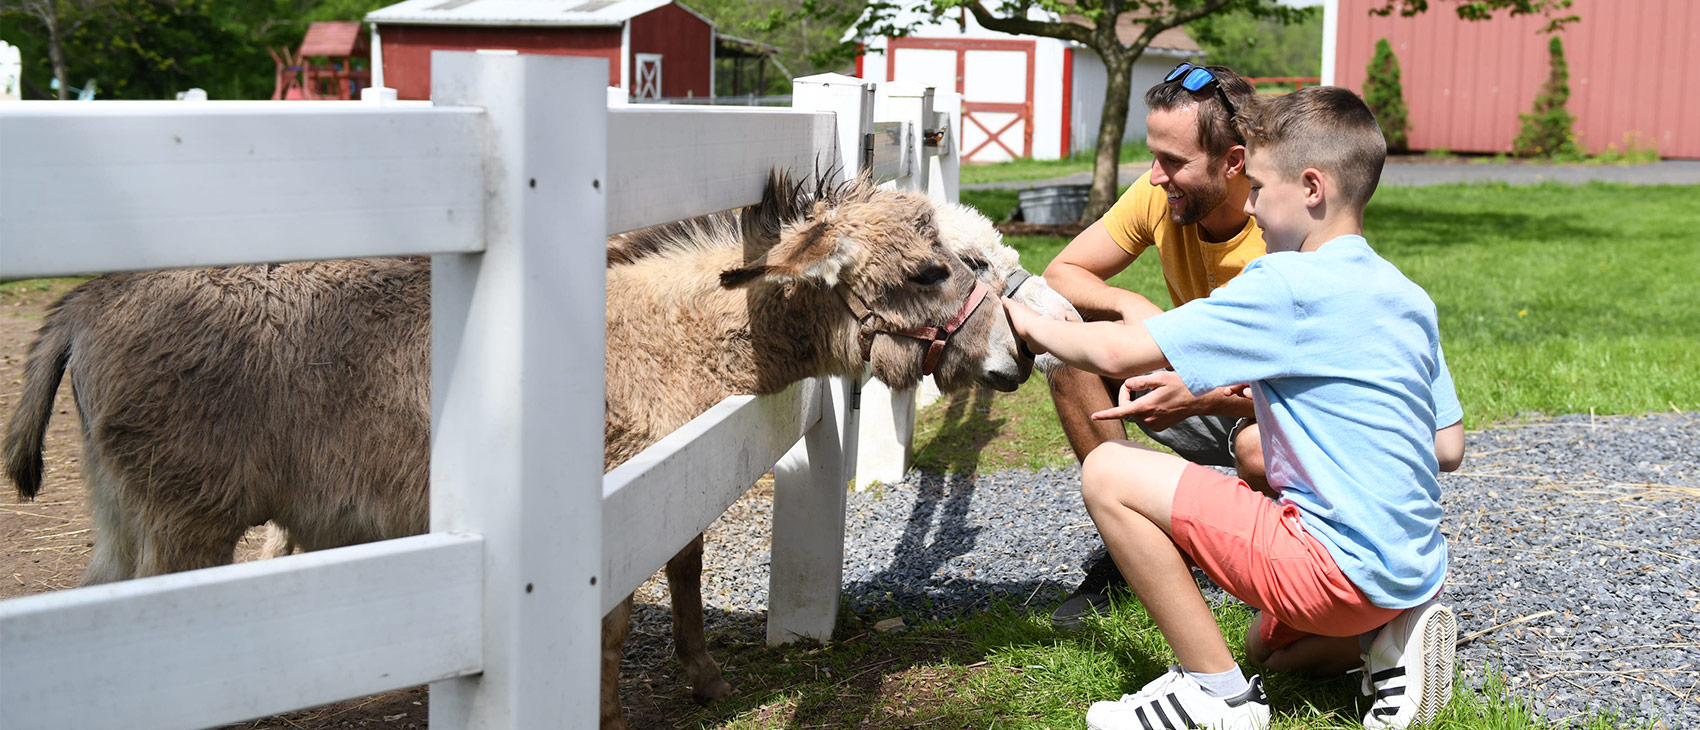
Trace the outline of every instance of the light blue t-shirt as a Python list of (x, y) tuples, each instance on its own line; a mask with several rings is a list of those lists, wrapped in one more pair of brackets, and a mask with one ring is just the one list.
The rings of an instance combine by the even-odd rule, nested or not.
[(1446, 577), (1447, 547), (1441, 530), (1435, 431), (1459, 421), (1463, 415), (1440, 347), (1435, 306), (1424, 290), (1375, 253), (1361, 236), (1341, 236), (1310, 252), (1277, 252), (1258, 258), (1223, 288), (1144, 322), (1170, 363), (1194, 394), (1238, 383), (1251, 383), (1269, 481), (1300, 513), (1305, 528), (1327, 548), (1344, 574), (1378, 606), (1398, 609), (1421, 604), (1436, 593)]

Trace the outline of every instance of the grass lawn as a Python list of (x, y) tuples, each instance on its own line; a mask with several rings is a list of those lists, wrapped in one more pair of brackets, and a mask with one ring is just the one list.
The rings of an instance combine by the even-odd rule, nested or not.
[[(1378, 191), (1366, 214), (1366, 233), (1373, 247), (1429, 292), (1437, 305), (1447, 358), (1471, 429), (1533, 413), (1628, 413), (1700, 407), (1700, 301), (1693, 282), (1700, 273), (1700, 248), (1690, 240), (1700, 220), (1694, 187), (1595, 185), (1388, 187)], [(951, 417), (950, 403), (923, 410), (917, 433), (917, 464), (922, 469), (943, 470), (962, 459), (951, 448), (960, 443), (996, 443), (1000, 447), (978, 456), (979, 469), (1072, 465), (1073, 459), (1057, 427), (1044, 383), (1036, 377), (1014, 394), (978, 401), (981, 419)], [(1142, 293), (1164, 307), (1170, 303), (1155, 256), (1143, 257), (1111, 282)], [(1067, 241), (1059, 238), (1008, 237), (1029, 270), (1040, 272)], [(1016, 204), (1013, 190), (963, 191), (963, 199), (997, 219)]]
[[(932, 621), (887, 632), (876, 631), (861, 617), (846, 615), (835, 635), (843, 638), (823, 647), (770, 647), (743, 642), (713, 647), (739, 691), (710, 709), (692, 710), (682, 690), (674, 700), (677, 713), (691, 718), (674, 726), (731, 729), (778, 728), (1083, 728), (1085, 710), (1094, 701), (1113, 698), (1162, 673), (1174, 656), (1137, 601), (1121, 601), (1108, 617), (1090, 619), (1082, 630), (1070, 634), (1049, 628), (1050, 605), (1027, 607), (1007, 604), (954, 620)], [(1275, 730), (1358, 729), (1370, 702), (1358, 692), (1356, 674), (1322, 682), (1276, 674), (1265, 678)], [(1541, 727), (1533, 710), (1505, 690), (1501, 678), (1492, 675), (1483, 693), (1459, 691), (1431, 730), (1520, 730)], [(1220, 625), (1227, 636), (1243, 636), (1252, 616), (1241, 603), (1214, 607)], [(1569, 727), (1587, 730), (1635, 727), (1603, 715)]]

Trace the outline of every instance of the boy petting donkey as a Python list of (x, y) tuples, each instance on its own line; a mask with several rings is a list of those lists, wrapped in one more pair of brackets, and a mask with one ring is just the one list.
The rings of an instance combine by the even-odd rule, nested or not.
[(1247, 148), (1246, 174), (1251, 185), (1246, 211), (1260, 224), (1268, 252), (1214, 294), (1142, 320), (1071, 322), (1043, 318), (1017, 303), (1005, 300), (1015, 330), (1035, 353), (1049, 352), (1075, 368), (1123, 379), (1168, 366), (1194, 395), (1243, 383), (1254, 403), (1269, 484), (1281, 495), (1275, 502), (1240, 480), (1129, 441), (1111, 441), (1092, 451), (1081, 467), (1083, 500), (1118, 567), (1174, 651), (1179, 664), (1135, 693), (1091, 705), (1086, 722), (1096, 730), (1196, 727), (1262, 730), (1270, 725), (1270, 707), (1258, 676), (1244, 677), (1189, 570), (1191, 564), (1259, 612), (1245, 640), (1249, 661), (1276, 671), (1329, 675), (1364, 666), (1364, 689), (1375, 696), (1365, 727), (1395, 729), (1432, 721), (1451, 695), (1456, 619), (1436, 598), (1446, 577), (1448, 547), (1440, 529), (1438, 471), (1455, 469), (1463, 454), (1462, 414), (1439, 342), (1435, 306), (1424, 291), (1374, 252), (1362, 235), (1363, 209), (1377, 186), (1387, 151), (1371, 110), (1350, 90), (1312, 86), (1241, 110), (1238, 123)]

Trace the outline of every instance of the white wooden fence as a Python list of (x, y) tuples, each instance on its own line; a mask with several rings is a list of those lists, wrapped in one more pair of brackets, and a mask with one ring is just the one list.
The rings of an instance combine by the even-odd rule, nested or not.
[[(605, 477), (602, 473), (604, 241), (609, 234), (754, 203), (770, 167), (807, 171), (841, 160), (896, 164), (888, 175), (933, 178), (927, 155), (862, 149), (873, 119), (873, 88), (858, 79), (830, 76), (799, 79), (794, 110), (608, 106), (605, 61), (483, 52), (435, 54), (432, 106), (353, 102), (17, 103), (0, 105), (0, 278), (364, 256), (433, 254), (431, 533), (405, 539), (0, 601), (0, 728), (186, 728), (223, 724), (430, 681), (430, 719), (435, 728), (589, 728), (597, 723), (600, 619), (772, 466), (776, 476), (769, 640), (828, 636), (836, 616), (841, 578), (845, 488), (856, 453), (855, 382), (807, 380), (776, 396), (730, 398)], [(906, 109), (898, 149), (937, 125), (909, 88), (891, 108)]]

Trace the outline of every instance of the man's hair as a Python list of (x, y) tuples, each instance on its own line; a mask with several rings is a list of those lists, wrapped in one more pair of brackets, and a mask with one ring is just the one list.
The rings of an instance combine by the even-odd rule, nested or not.
[(1197, 104), (1198, 140), (1213, 159), (1225, 155), (1231, 147), (1242, 143), (1229, 111), (1223, 104), (1214, 86), (1219, 85), (1236, 111), (1245, 108), (1255, 100), (1255, 92), (1251, 84), (1238, 74), (1225, 66), (1206, 66), (1218, 81), (1195, 91), (1187, 91), (1178, 80), (1157, 83), (1145, 93), (1144, 102), (1150, 111), (1167, 111)]
[(1276, 173), (1290, 180), (1297, 179), (1308, 166), (1331, 175), (1338, 183), (1341, 202), (1361, 210), (1375, 192), (1386, 158), (1386, 141), (1373, 114), (1360, 97), (1348, 89), (1334, 86), (1313, 86), (1281, 96), (1261, 100), (1238, 115), (1240, 131), (1248, 146), (1270, 162)]

